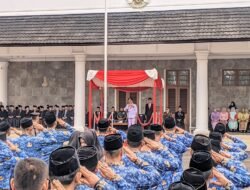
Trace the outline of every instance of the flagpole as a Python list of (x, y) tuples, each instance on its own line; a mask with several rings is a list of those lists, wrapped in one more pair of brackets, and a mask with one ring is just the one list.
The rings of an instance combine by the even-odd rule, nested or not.
[(107, 5), (107, 1), (109, 0), (105, 0), (105, 13), (104, 30), (104, 118), (107, 118), (107, 96), (108, 98), (107, 93), (108, 89), (107, 84), (107, 50), (108, 42), (107, 44), (108, 38), (108, 18)]

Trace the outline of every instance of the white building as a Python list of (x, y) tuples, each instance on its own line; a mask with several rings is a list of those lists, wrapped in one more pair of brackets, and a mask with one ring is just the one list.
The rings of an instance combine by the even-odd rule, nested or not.
[[(165, 81), (164, 100), (164, 108), (169, 107), (174, 111), (180, 104), (187, 114), (186, 125), (200, 128), (207, 128), (208, 118), (208, 108), (227, 106), (232, 99), (240, 106), (250, 107), (250, 101), (248, 97), (250, 90), (250, 44), (250, 2), (246, 0), (205, 0), (201, 1), (195, 0), (190, 1), (182, 0), (155, 0), (145, 1), (145, 7), (139, 9), (130, 7), (131, 0), (107, 0), (108, 15), (108, 40), (109, 44), (108, 53), (108, 69), (151, 69), (155, 66)], [(0, 1), (0, 100), (5, 104), (75, 104), (75, 126), (84, 126), (87, 97), (86, 73), (88, 69), (103, 69), (104, 19), (104, 10), (105, 4), (103, 0), (84, 1), (80, 0), (63, 0), (57, 1), (45, 0), (41, 1), (23, 0)], [(108, 107), (115, 105), (117, 109), (123, 106), (128, 96), (134, 96), (139, 106), (140, 111), (143, 112), (146, 97), (151, 96), (151, 91), (131, 94), (125, 93), (110, 89)], [(94, 106), (99, 105), (97, 92), (95, 99)], [(41, 85), (48, 80), (48, 86)]]

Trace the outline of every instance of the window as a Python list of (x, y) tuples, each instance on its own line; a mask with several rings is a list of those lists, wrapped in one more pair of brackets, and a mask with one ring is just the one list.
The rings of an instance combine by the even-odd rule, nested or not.
[(173, 71), (169, 70), (167, 72), (167, 85), (172, 86), (188, 86), (189, 84), (189, 71), (187, 70), (177, 70)]
[(250, 86), (250, 70), (223, 70), (223, 85), (226, 86)]

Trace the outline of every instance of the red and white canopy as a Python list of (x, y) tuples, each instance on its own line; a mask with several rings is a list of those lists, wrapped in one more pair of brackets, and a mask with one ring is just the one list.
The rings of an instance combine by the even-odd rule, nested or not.
[[(160, 78), (156, 69), (151, 69), (153, 70), (108, 70), (107, 75), (108, 87), (119, 88), (119, 87), (134, 88), (150, 88), (154, 87), (159, 88), (163, 88), (163, 82), (161, 78)], [(104, 85), (104, 71), (93, 70), (89, 70), (87, 75), (87, 79), (88, 81), (92, 81), (94, 86), (98, 87), (101, 87), (101, 89)]]

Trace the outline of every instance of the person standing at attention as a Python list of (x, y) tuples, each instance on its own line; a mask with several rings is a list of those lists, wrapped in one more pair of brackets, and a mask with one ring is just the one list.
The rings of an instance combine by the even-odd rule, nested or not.
[(132, 125), (136, 124), (138, 111), (137, 106), (137, 105), (133, 103), (133, 99), (131, 98), (132, 97), (128, 98), (128, 103), (124, 109), (127, 113), (128, 125), (129, 128)]

